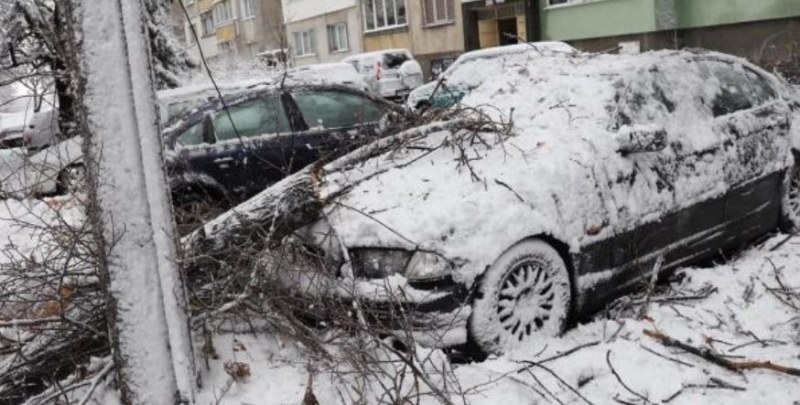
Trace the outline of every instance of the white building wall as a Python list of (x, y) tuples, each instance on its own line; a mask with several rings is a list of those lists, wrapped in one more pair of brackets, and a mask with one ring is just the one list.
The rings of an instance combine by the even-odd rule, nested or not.
[(358, 6), (357, 0), (283, 0), (283, 5), (284, 21), (288, 23), (300, 21), (320, 16), (348, 8)]
[[(355, 0), (331, 0), (331, 4), (321, 7), (320, 0), (284, 0), (284, 9), (290, 8), (288, 12), (299, 9), (306, 18), (301, 20), (294, 19), (287, 14), (285, 16), (287, 36), (290, 46), (293, 50), (293, 65), (298, 66), (304, 66), (313, 64), (337, 62), (348, 56), (362, 52), (363, 48), (362, 41), (362, 25), (359, 8)], [(349, 47), (347, 50), (331, 52), (329, 49), (327, 27), (341, 22), (347, 22), (347, 27)], [(295, 50), (294, 33), (309, 30), (314, 30), (317, 47), (316, 53), (312, 55), (297, 56)], [(312, 3), (318, 7), (315, 11)]]

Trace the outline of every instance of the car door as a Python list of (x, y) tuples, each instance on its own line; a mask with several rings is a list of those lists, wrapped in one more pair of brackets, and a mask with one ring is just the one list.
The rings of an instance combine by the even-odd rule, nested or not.
[(215, 161), (218, 172), (226, 171), (226, 181), (233, 194), (239, 198), (247, 198), (264, 189), (269, 185), (293, 172), (293, 163), (292, 154), (294, 150), (290, 139), (293, 132), (292, 124), (281, 93), (268, 92), (229, 108), (230, 114), (224, 110), (218, 112), (213, 119), (214, 134), (217, 142), (215, 148), (221, 152)]
[(377, 125), (381, 118), (391, 110), (388, 105), (357, 93), (335, 88), (300, 88), (292, 92), (292, 99), (306, 126), (305, 130), (295, 133), (292, 140), (296, 146), (294, 156), (300, 168), (323, 157), (339, 156), (375, 138)]
[(776, 226), (780, 209), (781, 184), (788, 159), (790, 118), (788, 105), (779, 96), (766, 77), (740, 62), (715, 59), (703, 59), (703, 64), (710, 81), (718, 88), (712, 103), (712, 110), (714, 117), (714, 128), (727, 142), (725, 146), (726, 153), (725, 178), (730, 190), (724, 209), (726, 221), (729, 225), (726, 239), (728, 243), (743, 242)]
[(235, 103), (208, 115), (202, 122), (195, 124), (178, 137), (177, 153), (190, 172), (197, 176), (204, 176), (206, 182), (212, 181), (235, 199), (244, 198), (270, 182), (269, 179), (279, 178), (283, 175), (280, 163), (281, 154), (279, 148), (270, 148), (264, 146), (281, 133), (291, 133), (291, 126), (278, 94), (267, 93)]
[(618, 85), (620, 92), (616, 109), (616, 134), (635, 132), (651, 133), (662, 130), (666, 137), (666, 145), (662, 150), (620, 155), (613, 165), (610, 175), (611, 191), (617, 210), (617, 234), (612, 261), (615, 267), (627, 269), (621, 282), (627, 282), (649, 272), (658, 257), (663, 256), (665, 267), (673, 266), (705, 252), (706, 248), (700, 245), (710, 240), (701, 235), (722, 223), (725, 187), (720, 185), (725, 175), (720, 170), (725, 161), (722, 151), (723, 139), (713, 130), (700, 68), (697, 63), (681, 58), (665, 58), (659, 65), (643, 69), (630, 81)]

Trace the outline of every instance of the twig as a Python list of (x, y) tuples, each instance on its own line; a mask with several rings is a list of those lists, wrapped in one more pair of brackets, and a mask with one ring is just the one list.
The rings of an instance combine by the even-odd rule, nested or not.
[(494, 179), (495, 183), (501, 186), (502, 186), (510, 191), (516, 196), (519, 201), (524, 203), (525, 201), (519, 194), (506, 183), (498, 179)]
[(635, 396), (643, 400), (647, 405), (653, 403), (645, 396), (637, 392), (632, 389), (626, 384), (624, 382), (621, 377), (614, 368), (611, 362), (611, 350), (608, 350), (606, 356), (606, 361), (612, 373), (620, 384), (629, 392)]
[(108, 363), (106, 365), (92, 380), (91, 385), (79, 405), (86, 405), (92, 396), (99, 383), (113, 370), (114, 366), (114, 362), (109, 359)]
[(650, 304), (652, 295), (655, 289), (655, 285), (660, 271), (664, 261), (664, 255), (659, 255), (653, 267), (650, 281), (643, 306), (640, 309), (637, 319), (641, 320), (646, 316), (649, 309)]
[(732, 361), (707, 349), (695, 347), (672, 338), (658, 331), (644, 330), (644, 334), (658, 341), (665, 346), (678, 348), (702, 358), (714, 364), (734, 372), (740, 373), (745, 370), (756, 369), (765, 369), (800, 377), (800, 369), (775, 364), (769, 361)]

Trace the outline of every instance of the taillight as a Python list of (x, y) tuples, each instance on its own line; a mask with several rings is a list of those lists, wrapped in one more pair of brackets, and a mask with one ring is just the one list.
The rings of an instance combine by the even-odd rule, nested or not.
[(22, 141), (23, 145), (28, 145), (31, 143), (33, 136), (32, 132), (28, 130), (23, 132)]
[(377, 61), (376, 64), (376, 80), (379, 81), (381, 80), (382, 70), (382, 63), (381, 61)]

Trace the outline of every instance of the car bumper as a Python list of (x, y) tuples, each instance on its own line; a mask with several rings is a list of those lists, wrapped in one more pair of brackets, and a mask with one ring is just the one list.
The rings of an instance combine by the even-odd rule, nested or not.
[(280, 284), (284, 287), (310, 298), (332, 298), (338, 301), (352, 304), (366, 320), (373, 322), (380, 330), (402, 337), (412, 336), (415, 342), (427, 347), (450, 347), (466, 343), (468, 322), (471, 314), (470, 293), (468, 289), (450, 278), (422, 283), (413, 283), (400, 276), (393, 276), (381, 279), (355, 279), (344, 276), (327, 273), (308, 266), (303, 266), (279, 272)]

